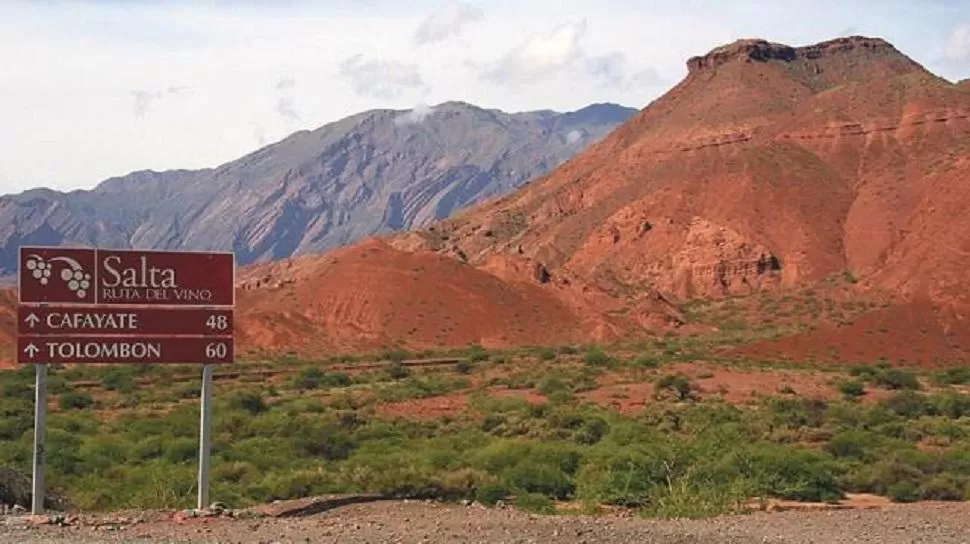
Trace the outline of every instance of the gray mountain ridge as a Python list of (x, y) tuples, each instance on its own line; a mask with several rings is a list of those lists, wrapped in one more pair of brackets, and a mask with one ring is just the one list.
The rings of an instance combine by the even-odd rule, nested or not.
[(638, 110), (601, 102), (566, 114), (549, 110), (510, 113), (452, 101), (424, 110), (375, 109), (356, 114), (312, 130), (303, 130), (219, 167), (196, 170), (138, 171), (105, 180), (93, 189), (62, 192), (41, 188), (0, 197), (0, 277), (16, 273), (19, 245), (75, 245), (120, 248), (236, 251), (237, 264), (243, 265), (332, 249), (374, 235), (424, 226), (483, 200), (504, 194), (555, 168), (629, 119)]

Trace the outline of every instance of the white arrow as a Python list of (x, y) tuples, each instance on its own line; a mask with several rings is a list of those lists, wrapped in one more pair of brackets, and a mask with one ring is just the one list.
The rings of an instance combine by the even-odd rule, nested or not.
[(30, 315), (25, 318), (25, 322), (32, 328), (34, 328), (41, 320), (35, 314), (31, 313)]
[(33, 343), (29, 344), (24, 348), (24, 352), (29, 356), (27, 357), (33, 358), (40, 349), (35, 346)]

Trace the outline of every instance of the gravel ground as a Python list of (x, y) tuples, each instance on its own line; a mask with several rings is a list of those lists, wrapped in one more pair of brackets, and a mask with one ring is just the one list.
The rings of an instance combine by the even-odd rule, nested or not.
[(6, 519), (0, 526), (0, 542), (13, 544), (174, 543), (399, 543), (537, 543), (541, 542), (625, 544), (652, 542), (678, 544), (749, 543), (930, 543), (937, 544), (970, 543), (970, 503), (924, 503), (863, 510), (793, 511), (754, 514), (695, 521), (654, 521), (622, 516), (535, 516), (508, 509), (491, 509), (412, 502), (377, 502), (337, 508), (324, 513), (298, 518), (267, 517), (256, 519), (197, 518), (179, 521), (168, 519), (141, 522), (118, 529), (71, 526), (33, 525), (24, 517)]

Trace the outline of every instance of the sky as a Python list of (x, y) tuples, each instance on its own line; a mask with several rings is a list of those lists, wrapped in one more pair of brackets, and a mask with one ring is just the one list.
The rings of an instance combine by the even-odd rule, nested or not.
[(882, 37), (938, 75), (954, 81), (970, 76), (970, 0), (815, 0), (788, 4), (774, 0), (690, 0), (653, 2), (649, 0), (193, 0), (3, 0), (0, 13), (0, 195), (42, 186), (62, 190), (91, 188), (104, 179), (137, 170), (216, 167), (302, 129), (311, 129), (370, 108), (412, 109), (456, 99), (509, 112), (542, 109), (570, 111), (595, 102), (611, 102), (642, 108), (686, 76), (686, 59), (740, 38), (759, 38), (799, 46), (850, 34)]

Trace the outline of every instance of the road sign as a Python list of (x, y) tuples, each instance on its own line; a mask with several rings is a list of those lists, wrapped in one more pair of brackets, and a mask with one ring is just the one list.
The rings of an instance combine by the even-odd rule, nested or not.
[(21, 305), (18, 309), (18, 333), (29, 335), (57, 334), (69, 335), (177, 335), (218, 336), (233, 335), (233, 311), (229, 309), (163, 308), (82, 307), (73, 305), (34, 307)]
[(212, 372), (214, 363), (231, 363), (234, 358), (233, 322), (235, 262), (233, 253), (152, 251), (54, 247), (21, 247), (19, 259), (18, 362), (36, 365), (32, 514), (41, 514), (44, 502), (44, 438), (46, 422), (46, 380), (48, 363), (203, 363), (200, 415), (199, 466), (197, 508), (202, 509), (208, 501), (211, 424)]
[(20, 335), (18, 339), (18, 362), (27, 364), (36, 363), (229, 363), (233, 360), (234, 344), (232, 337), (207, 338), (191, 337), (141, 336), (113, 337), (83, 337), (71, 335), (45, 336), (34, 336)]
[(21, 303), (128, 305), (219, 307), (234, 306), (235, 259), (233, 253), (207, 252), (186, 252), (33, 247), (21, 247), (20, 254), (19, 293)]

